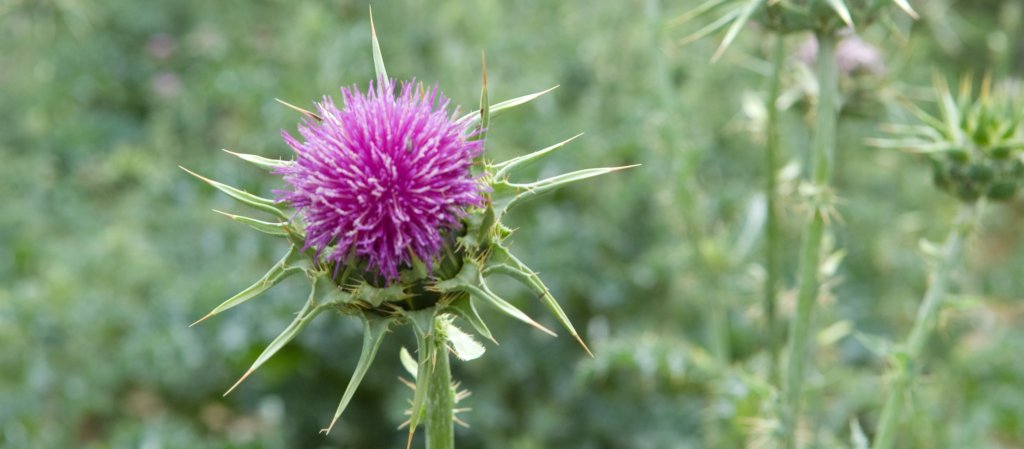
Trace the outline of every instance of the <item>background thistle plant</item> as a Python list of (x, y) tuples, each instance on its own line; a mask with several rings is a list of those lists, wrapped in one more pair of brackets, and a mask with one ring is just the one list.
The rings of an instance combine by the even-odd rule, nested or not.
[(955, 196), (961, 203), (960, 210), (943, 245), (927, 252), (931, 260), (928, 287), (919, 306), (913, 326), (905, 342), (892, 349), (889, 355), (892, 369), (887, 397), (881, 412), (873, 449), (890, 449), (897, 440), (897, 430), (908, 394), (924, 364), (924, 349), (936, 325), (954, 271), (961, 261), (965, 242), (972, 233), (984, 201), (1009, 201), (1015, 194), (1024, 178), (1024, 132), (1021, 126), (1024, 111), (1021, 107), (1021, 91), (1017, 85), (1002, 85), (994, 89), (990, 77), (983, 78), (978, 94), (974, 96), (971, 77), (962, 78), (958, 96), (954, 97), (947, 83), (936, 75), (933, 90), (940, 114), (934, 116), (908, 100), (906, 106), (919, 123), (911, 125), (890, 125), (886, 127), (897, 137), (871, 140), (877, 146), (903, 149), (915, 154), (923, 154), (932, 162), (936, 187)]
[[(238, 201), (281, 220), (273, 222), (237, 215), (226, 215), (261, 232), (283, 238), (291, 244), (288, 253), (258, 282), (209, 312), (201, 321), (248, 301), (289, 275), (304, 273), (311, 283), (309, 299), (293, 321), (263, 352), (228, 393), (300, 333), (319, 314), (328, 309), (359, 318), (365, 324), (360, 358), (325, 434), (334, 427), (375, 358), (384, 337), (394, 325), (411, 325), (417, 337), (419, 358), (409, 421), (409, 442), (421, 421), (427, 425), (427, 449), (454, 448), (453, 424), (455, 396), (448, 359), (449, 349), (468, 360), (481, 355), (482, 346), (465, 351), (464, 337), (449, 341), (449, 335), (465, 335), (452, 324), (453, 317), (463, 318), (482, 337), (495, 340), (475, 308), (480, 302), (549, 334), (556, 335), (490, 289), (488, 279), (495, 275), (508, 277), (532, 290), (563, 326), (589, 352), (576, 330), (537, 274), (511, 252), (506, 241), (513, 231), (501, 222), (507, 212), (516, 205), (564, 185), (629, 167), (585, 169), (526, 183), (510, 180), (518, 169), (561, 148), (573, 138), (535, 152), (498, 163), (476, 159), (483, 148), (482, 139), (491, 119), (502, 111), (529, 102), (550, 90), (490, 105), (484, 71), (480, 109), (460, 117), (447, 115), (447, 101), (435, 90), (425, 94), (421, 85), (403, 84), (396, 98), (394, 82), (387, 78), (377, 38), (373, 32), (373, 58), (379, 81), (366, 96), (354, 90), (342, 89), (344, 106), (340, 109), (326, 96), (315, 113), (296, 108), (307, 118), (300, 130), (304, 143), (283, 132), (284, 140), (299, 154), (296, 161), (274, 160), (248, 154), (230, 153), (282, 176), (295, 190), (280, 192), (278, 201), (264, 198), (189, 172)], [(282, 207), (296, 208), (299, 214), (286, 214)], [(478, 175), (470, 174), (470, 163), (477, 165)]]

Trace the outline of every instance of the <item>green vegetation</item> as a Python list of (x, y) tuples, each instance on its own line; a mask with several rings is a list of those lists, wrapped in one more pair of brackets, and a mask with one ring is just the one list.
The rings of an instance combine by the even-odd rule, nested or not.
[[(344, 85), (365, 85), (374, 75), (366, 1), (173, 2), (13, 0), (0, 5), (0, 225), (0, 448), (400, 448), (409, 434), (398, 429), (412, 394), (401, 382), (400, 347), (416, 348), (414, 333), (394, 332), (380, 347), (377, 357), (330, 436), (317, 433), (330, 421), (359, 356), (363, 328), (357, 320), (323, 315), (226, 397), (222, 397), (307, 300), (306, 280), (289, 277), (258, 298), (189, 329), (189, 324), (263, 275), (288, 247), (210, 210), (242, 213), (234, 201), (176, 168), (180, 165), (263, 196), (282, 186), (274, 177), (219, 150), (290, 158), (279, 130), (294, 131), (301, 116), (273, 99), (304, 107)], [(565, 331), (557, 339), (481, 308), (494, 338), (483, 358), (451, 364), (453, 378), (474, 393), (457, 404), (471, 429), (455, 428), (459, 448), (753, 448), (776, 439), (782, 391), (771, 367), (786, 364), (783, 336), (796, 309), (798, 252), (807, 213), (797, 184), (810, 165), (816, 88), (803, 34), (786, 36), (778, 116), (777, 281), (765, 282), (765, 122), (776, 40), (753, 24), (712, 64), (722, 33), (682, 45), (678, 42), (711, 21), (672, 22), (699, 1), (404, 1), (374, 4), (374, 17), (389, 75), (435, 83), (467, 113), (480, 102), (480, 52), (486, 50), (489, 98), (498, 101), (560, 85), (551, 94), (493, 119), (486, 142), (490, 160), (506, 160), (586, 132), (566, 148), (530, 168), (539, 179), (583, 167), (644, 164), (622, 174), (564, 188), (509, 215), (512, 251), (541, 275), (596, 356), (591, 359)], [(857, 29), (863, 39), (879, 48), (886, 68), (840, 75), (841, 106), (833, 171), (838, 217), (822, 240), (822, 286), (813, 314), (797, 433), (804, 447), (868, 447), (874, 439), (893, 376), (911, 384), (892, 435), (897, 448), (1010, 448), (1024, 446), (1024, 303), (1024, 202), (986, 204), (958, 262), (941, 268), (952, 272), (928, 342), (915, 348), (915, 364), (893, 368), (888, 348), (907, 339), (928, 284), (929, 259), (918, 243), (945, 239), (959, 207), (957, 197), (934, 187), (927, 158), (867, 143), (888, 133), (884, 123), (916, 124), (909, 102), (941, 118), (931, 87), (934, 78), (1006, 81), (1024, 79), (1024, 9), (1017, 0), (911, 2), (922, 18), (893, 14), (892, 19)], [(510, 280), (492, 287), (551, 330), (561, 325), (531, 293)], [(773, 310), (775, 333), (768, 333), (764, 311)], [(764, 287), (780, 287), (768, 309)]]

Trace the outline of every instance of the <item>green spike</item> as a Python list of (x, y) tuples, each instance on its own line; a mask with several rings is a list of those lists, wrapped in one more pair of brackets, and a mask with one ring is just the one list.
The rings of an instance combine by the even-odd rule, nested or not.
[(517, 190), (514, 198), (505, 206), (506, 210), (521, 202), (555, 189), (563, 185), (614, 172), (639, 166), (639, 164), (635, 164), (627, 166), (596, 168), (580, 170), (552, 177), (531, 183), (524, 184), (512, 183), (505, 183), (510, 187)]
[(718, 19), (710, 23), (704, 27), (678, 41), (680, 45), (685, 45), (704, 38), (718, 31), (726, 26), (730, 22), (740, 15), (741, 11), (740, 7), (730, 11)]
[(670, 24), (675, 25), (682, 24), (699, 17), (711, 11), (729, 0), (709, 0), (690, 10), (671, 21)]
[(295, 161), (275, 159), (271, 159), (256, 155), (250, 154), (232, 152), (232, 151), (223, 148), (222, 151), (235, 156), (247, 162), (249, 162), (261, 168), (268, 170), (274, 170), (292, 165), (293, 165)]
[(206, 315), (190, 325), (190, 327), (195, 325), (213, 316), (223, 312), (249, 300), (268, 290), (279, 282), (293, 274), (303, 271), (302, 267), (288, 265), (294, 260), (292, 259), (300, 253), (293, 244), (289, 249), (288, 253), (283, 257), (260, 279), (255, 283), (222, 303), (216, 307)]
[(740, 13), (727, 32), (721, 44), (716, 51), (712, 58), (712, 62), (717, 61), (732, 43), (738, 35), (742, 28), (747, 23), (754, 12), (762, 5), (765, 0), (749, 0)]
[(506, 257), (514, 266), (499, 264), (488, 267), (487, 271), (506, 275), (534, 291), (545, 305), (556, 317), (560, 323), (577, 341), (592, 358), (593, 354), (583, 340), (560, 305), (537, 274), (516, 257), (506, 248), (498, 244), (495, 249)]
[(907, 0), (893, 0), (893, 2), (907, 14), (914, 19), (919, 19), (920, 17), (918, 13), (913, 9)]
[(492, 167), (499, 169), (494, 175), (494, 178), (499, 180), (506, 176), (511, 170), (539, 159), (562, 147), (583, 135), (582, 132), (561, 142), (543, 149), (493, 165)]
[(315, 297), (316, 291), (314, 282), (307, 302), (295, 318), (265, 349), (257, 358), (251, 366), (239, 380), (230, 388), (224, 393), (224, 397), (228, 395), (256, 370), (299, 334), (308, 323), (312, 321), (318, 314), (322, 312), (327, 304), (317, 306)]
[(369, 12), (370, 17), (371, 35), (372, 46), (374, 66), (375, 72), (378, 80), (382, 79), (387, 80), (388, 76), (384, 64), (378, 40), (372, 15), (372, 5)]
[(487, 303), (493, 306), (502, 312), (552, 336), (557, 336), (557, 334), (538, 323), (522, 311), (495, 294), (489, 289), (481, 278), (479, 287), (474, 285), (465, 285), (464, 288), (469, 292), (471, 296)]
[(369, 317), (361, 314), (360, 316), (364, 322), (364, 335), (360, 357), (354, 372), (346, 388), (342, 398), (331, 422), (326, 428), (322, 429), (321, 433), (328, 434), (344, 411), (373, 361), (385, 334), (392, 319), (391, 318)]
[(409, 428), (410, 438), (420, 423), (424, 416), (425, 406), (426, 399), (429, 391), (429, 374), (432, 365), (431, 360), (432, 351), (430, 339), (433, 338), (433, 314), (428, 315), (430, 319), (426, 324), (426, 328), (418, 324), (413, 326), (414, 331), (417, 339), (417, 345), (418, 361), (416, 367), (416, 378), (414, 395), (410, 410)]
[(850, 11), (846, 5), (843, 0), (826, 0), (831, 8), (837, 13), (846, 25), (852, 29), (854, 25)]
[[(529, 102), (546, 94), (559, 87), (557, 85), (546, 90), (500, 102), (489, 107), (488, 109), (489, 120), (494, 118), (500, 113), (504, 111)], [(469, 113), (458, 119), (457, 123), (469, 122), (470, 123), (476, 122), (481, 120), (481, 112), (478, 110)]]
[(462, 294), (448, 305), (447, 309), (466, 320), (476, 331), (480, 335), (497, 344), (485, 322), (481, 318), (475, 307), (475, 305), (468, 295)]
[(233, 198), (245, 204), (262, 211), (270, 213), (287, 221), (289, 217), (282, 211), (276, 207), (276, 203), (272, 200), (257, 196), (236, 188), (204, 177), (181, 166), (179, 168), (196, 177)]
[(480, 134), (476, 138), (480, 140), (485, 140), (486, 135), (490, 122), (490, 106), (489, 102), (486, 63), (485, 53), (481, 52), (482, 76), (482, 84), (480, 100), (480, 109), (481, 117), (479, 126), (481, 130)]
[(322, 122), (322, 117), (312, 112), (289, 103), (277, 98), (274, 99), (281, 104), (302, 114), (308, 118), (312, 119), (318, 122)]
[(268, 222), (244, 216), (232, 214), (215, 209), (212, 210), (215, 212), (224, 215), (237, 222), (245, 224), (260, 232), (272, 235), (281, 236), (289, 236), (289, 224), (286, 222)]

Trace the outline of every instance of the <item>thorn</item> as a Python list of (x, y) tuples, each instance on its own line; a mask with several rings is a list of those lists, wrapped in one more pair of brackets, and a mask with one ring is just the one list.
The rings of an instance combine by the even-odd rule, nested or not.
[(189, 325), (190, 328), (204, 321), (214, 315), (212, 313), (208, 313), (208, 314)]
[(375, 27), (372, 14), (372, 5), (368, 5), (369, 13), (369, 17), (371, 29), (371, 35), (375, 38), (376, 38), (376, 34)]
[[(282, 100), (278, 98), (275, 98), (275, 101), (300, 113), (321, 123), (322, 119), (319, 115), (312, 112), (296, 106)], [(236, 154), (229, 151), (228, 152), (232, 154)]]
[(410, 449), (411, 447), (412, 439), (413, 441), (414, 429), (410, 428), (409, 436), (408, 436), (406, 449)]
[(185, 171), (191, 175), (200, 179), (205, 182), (210, 183), (214, 182), (213, 181), (194, 172), (180, 165), (179, 164), (179, 168)]
[(573, 335), (579, 343), (591, 358), (592, 358), (596, 357), (594, 355), (589, 348), (584, 342), (580, 336), (576, 333), (573, 334)]
[(485, 90), (487, 87), (487, 78), (486, 59), (485, 52), (483, 51), (481, 52), (482, 72), (482, 85)]
[(250, 368), (238, 381), (221, 396), (225, 397), (229, 394), (237, 387), (249, 376), (253, 373), (253, 370)]
[(336, 416), (326, 428), (320, 430), (320, 433), (326, 435), (332, 430), (338, 418)]

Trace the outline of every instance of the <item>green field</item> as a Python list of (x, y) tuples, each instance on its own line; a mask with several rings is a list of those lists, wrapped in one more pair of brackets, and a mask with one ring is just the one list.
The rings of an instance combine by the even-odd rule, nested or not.
[[(416, 346), (408, 328), (394, 329), (338, 425), (328, 436), (317, 434), (330, 420), (359, 356), (360, 322), (326, 313), (229, 396), (221, 396), (293, 317), (308, 293), (302, 279), (289, 279), (253, 301), (191, 328), (189, 324), (261, 276), (286, 247), (210, 210), (244, 211), (230, 199), (178, 169), (179, 165), (264, 196), (284, 187), (279, 178), (234, 159), (220, 149), (291, 159), (280, 130), (294, 133), (301, 116), (274, 99), (305, 107), (347, 85), (363, 89), (374, 76), (367, 1), (258, 1), (0, 0), (0, 378), (0, 448), (402, 448), (408, 433), (398, 428), (412, 393), (400, 381), (399, 348)], [(597, 449), (772, 448), (780, 395), (762, 305), (764, 295), (765, 119), (774, 35), (752, 22), (717, 62), (710, 61), (726, 30), (682, 46), (681, 41), (716, 17), (673, 22), (699, 1), (462, 1), (374, 1), (374, 20), (390, 76), (435, 84), (465, 112), (477, 108), (481, 85), (480, 53), (486, 52), (489, 95), (493, 102), (559, 86), (538, 100), (494, 119), (487, 133), (487, 159), (504, 160), (585, 133), (566, 148), (531, 168), (530, 176), (545, 177), (589, 166), (643, 165), (573, 185), (517, 209), (509, 217), (514, 251), (542, 276), (595, 354), (591, 359), (565, 331), (557, 339), (483, 309), (495, 339), (481, 359), (453, 363), (454, 377), (473, 393), (456, 434), (458, 447), (506, 449), (572, 448)], [(906, 339), (927, 284), (929, 265), (920, 241), (942, 242), (958, 209), (954, 196), (936, 189), (925, 157), (867, 144), (891, 123), (910, 123), (909, 101), (933, 112), (932, 78), (1024, 83), (1024, 8), (1018, 0), (913, 0), (919, 21), (893, 9), (886, 20), (856, 29), (878, 56), (879, 69), (843, 74), (834, 181), (838, 214), (825, 238), (824, 288), (815, 308), (798, 434), (805, 448), (859, 448), (858, 437), (873, 438), (892, 372), (886, 344)], [(1024, 448), (1024, 193), (1011, 202), (988, 203), (950, 279), (950, 291), (924, 352), (898, 427), (895, 448)], [(808, 34), (786, 36), (779, 120), (781, 140), (779, 328), (793, 316), (800, 243), (806, 211), (798, 182), (809, 164), (817, 86), (806, 58)], [(535, 296), (509, 281), (496, 289), (552, 330), (561, 328)]]

